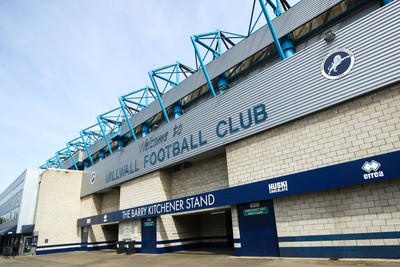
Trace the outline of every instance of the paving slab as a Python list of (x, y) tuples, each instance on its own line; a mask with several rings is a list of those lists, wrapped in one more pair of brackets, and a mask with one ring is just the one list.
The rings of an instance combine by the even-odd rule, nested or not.
[(186, 266), (200, 267), (207, 266), (217, 267), (221, 266), (234, 267), (256, 267), (260, 266), (273, 267), (303, 267), (342, 266), (359, 266), (366, 267), (370, 266), (387, 267), (400, 267), (400, 259), (393, 260), (377, 259), (331, 259), (289, 258), (249, 257), (236, 257), (223, 252), (204, 251), (200, 250), (182, 251), (177, 253), (159, 254), (134, 254), (130, 255), (122, 254), (116, 254), (115, 251), (110, 250), (108, 251), (75, 252), (30, 256), (18, 256), (14, 258), (0, 259), (0, 266), (15, 267), (23, 266), (36, 267), (62, 267), (66, 266), (109, 267), (121, 266), (125, 267), (130, 266), (150, 267), (159, 266), (168, 267), (177, 266), (181, 267)]

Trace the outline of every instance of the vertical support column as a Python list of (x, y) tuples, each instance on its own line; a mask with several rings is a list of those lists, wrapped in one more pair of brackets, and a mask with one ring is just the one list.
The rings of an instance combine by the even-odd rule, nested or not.
[(198, 58), (202, 69), (206, 79), (208, 86), (209, 84), (209, 89), (213, 97), (217, 96), (216, 95), (215, 91), (213, 87), (212, 83), (207, 71), (204, 63), (202, 59), (199, 51), (197, 47), (195, 41), (196, 43), (196, 38), (195, 36), (191, 36), (191, 40), (194, 48), (195, 50), (196, 55)]
[(89, 161), (85, 160), (84, 161), (84, 168), (85, 170), (90, 167), (90, 165)]
[(270, 30), (273, 38), (279, 55), (282, 60), (286, 59), (285, 55), (284, 54), (278, 38), (275, 30), (269, 15), (265, 3), (264, 5), (263, 0), (259, 0), (259, 2), (260, 4)]
[(94, 163), (89, 149), (87, 144), (86, 143), (85, 138), (84, 140), (83, 129), (80, 133), (81, 138), (83, 142), (84, 147), (86, 152), (91, 164), (94, 165)]
[(107, 146), (110, 154), (111, 155), (113, 154), (112, 151), (110, 144), (107, 138), (107, 135), (105, 131), (105, 124), (102, 120), (102, 116), (101, 115), (97, 117), (98, 124), (101, 130), (102, 135)]
[(183, 114), (182, 103), (180, 100), (174, 104), (174, 110), (173, 108), (174, 116), (175, 119), (179, 117)]
[(142, 137), (143, 137), (148, 135), (150, 131), (149, 130), (149, 126), (148, 122), (144, 122), (142, 125)]
[(124, 139), (122, 136), (118, 141), (118, 150), (122, 150), (123, 149), (125, 145)]
[(225, 74), (223, 74), (219, 76), (218, 83), (218, 88), (220, 92), (220, 94), (223, 94), (228, 88), (229, 90), (229, 84), (228, 82)]
[(136, 136), (132, 125), (130, 121), (130, 117), (129, 117), (125, 107), (125, 104), (123, 102), (124, 97), (122, 96), (118, 98), (120, 105), (124, 114), (125, 118), (130, 130), (134, 141), (137, 141), (137, 137)]
[(281, 44), (282, 48), (285, 58), (288, 58), (294, 55), (295, 51), (295, 47), (294, 44), (293, 39), (288, 36), (286, 36), (281, 39)]
[(74, 157), (70, 148), (70, 144), (71, 145), (69, 141), (66, 145), (68, 152), (70, 155), (71, 160), (75, 168), (75, 170), (78, 170), (78, 168), (75, 160)]
[(102, 161), (105, 157), (105, 149), (104, 148), (100, 150), (99, 153), (99, 161)]
[(164, 105), (162, 101), (160, 93), (158, 89), (157, 84), (154, 79), (154, 73), (155, 72), (151, 71), (148, 73), (156, 94), (157, 98), (158, 101), (163, 114), (168, 124), (170, 121)]
[(59, 166), (59, 169), (63, 169), (62, 166), (61, 160), (60, 156), (58, 152), (55, 153), (56, 155), (57, 162)]

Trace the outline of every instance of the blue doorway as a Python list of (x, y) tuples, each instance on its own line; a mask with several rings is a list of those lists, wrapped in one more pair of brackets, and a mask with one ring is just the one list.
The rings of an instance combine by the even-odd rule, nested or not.
[(240, 251), (240, 255), (245, 256), (279, 256), (279, 250), (276, 226), (273, 203), (274, 202), (270, 200), (237, 205), (239, 222), (241, 247)]
[(152, 217), (150, 218), (143, 218), (141, 221), (141, 234), (142, 232), (141, 251), (143, 253), (156, 253), (156, 238), (157, 232), (156, 217)]

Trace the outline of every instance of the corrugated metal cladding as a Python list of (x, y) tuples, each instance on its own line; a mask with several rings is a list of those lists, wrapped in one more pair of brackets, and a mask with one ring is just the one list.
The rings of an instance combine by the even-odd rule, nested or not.
[[(225, 71), (233, 67), (272, 43), (273, 43), (273, 38), (268, 26), (265, 25), (249, 37), (236, 45), (227, 52), (214, 60), (207, 67), (211, 80), (217, 77)], [(278, 17), (273, 20), (274, 27), (276, 31), (278, 38), (282, 38), (294, 30), (342, 1), (343, 0), (327, 0), (323, 1), (307, 0), (303, 0), (296, 4), (295, 8), (290, 9)]]
[[(267, 24), (256, 32), (233, 47), (218, 58), (215, 59), (206, 66), (211, 79), (213, 79), (242, 61), (261, 50), (273, 42), (273, 39)], [(284, 36), (295, 29), (344, 0), (322, 0), (318, 1), (312, 0), (303, 0), (297, 4), (295, 8), (290, 9), (278, 17), (273, 20), (279, 38)], [(162, 97), (163, 102), (165, 106), (170, 106), (207, 82), (202, 71), (198, 71), (188, 78), (183, 81), (171, 91)], [(140, 125), (156, 114), (161, 111), (158, 103), (154, 102), (131, 119), (133, 125)]]
[[(351, 16), (347, 16), (346, 19), (340, 21), (340, 23), (335, 24), (331, 26), (329, 26), (329, 30), (333, 31), (331, 32), (336, 32), (345, 27), (353, 23), (357, 20), (358, 20), (364, 16), (380, 8), (381, 4), (377, 1), (371, 1), (365, 6), (360, 10), (357, 10), (357, 12), (352, 13)], [(323, 38), (323, 36), (324, 32), (321, 32), (321, 33), (312, 37), (305, 42), (302, 43), (297, 46), (296, 47), (296, 51), (300, 51), (314, 45), (317, 42)], [(328, 29), (324, 30), (327, 31)]]
[[(391, 84), (400, 81), (400, 69), (398, 47), (398, 35), (400, 28), (398, 21), (400, 14), (400, 1), (396, 1), (366, 16), (337, 32), (335, 40), (328, 43), (323, 40), (303, 51), (299, 52), (289, 59), (282, 61), (231, 89), (226, 93), (210, 100), (147, 136), (91, 167), (85, 175), (89, 177), (92, 172), (96, 172), (96, 179), (92, 185), (88, 179), (83, 179), (82, 196), (90, 194), (172, 164), (180, 162), (199, 154), (223, 146), (232, 142), (276, 126)], [(329, 80), (323, 77), (320, 71), (320, 65), (324, 57), (332, 50), (338, 48), (348, 48), (355, 54), (355, 66), (347, 76), (337, 80)], [(241, 129), (237, 132), (221, 138), (216, 135), (216, 125), (223, 119), (227, 124), (230, 118), (234, 128), (241, 126), (238, 118), (241, 111), (247, 120), (247, 110), (264, 103), (268, 113), (268, 119), (257, 124), (253, 123), (248, 129)], [(147, 163), (145, 167), (144, 159), (153, 152), (158, 153), (160, 149), (172, 144), (177, 141), (181, 144), (190, 141), (191, 135), (195, 145), (198, 140), (199, 130), (203, 141), (208, 143), (193, 149), (189, 149), (178, 155), (165, 157), (161, 163), (158, 159), (154, 165)], [(164, 135), (166, 141), (144, 152), (140, 152), (140, 147), (143, 142)], [(181, 124), (182, 130), (179, 135), (173, 136), (174, 132)], [(107, 174), (109, 178), (113, 175), (114, 179), (106, 183)], [(228, 125), (222, 125), (222, 130), (229, 129)], [(118, 175), (121, 170), (124, 175)]]
[[(249, 57), (273, 43), (273, 39), (268, 26), (265, 25), (250, 36), (234, 46), (219, 57), (215, 59), (206, 66), (211, 79), (218, 77), (222, 73), (238, 64)], [(279, 38), (283, 37), (305, 23), (324, 12), (344, 0), (323, 0), (319, 1), (309, 0), (303, 0), (296, 4), (295, 8), (290, 9), (274, 19), (273, 23)], [(172, 90), (162, 97), (162, 101), (166, 107), (172, 105), (207, 82), (202, 71), (198, 71), (183, 81)], [(140, 125), (161, 111), (161, 109), (157, 101), (153, 101), (143, 110), (130, 119), (133, 126)], [(104, 140), (100, 140), (89, 148), (92, 155), (105, 146)], [(124, 135), (129, 132), (126, 122), (121, 130)], [(63, 168), (70, 168), (72, 165), (72, 161), (63, 163)]]

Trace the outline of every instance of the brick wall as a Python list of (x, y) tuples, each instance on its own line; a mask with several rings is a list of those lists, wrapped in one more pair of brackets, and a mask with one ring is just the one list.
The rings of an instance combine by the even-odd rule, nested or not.
[(113, 189), (109, 192), (107, 192), (101, 195), (102, 200), (101, 201), (101, 214), (119, 210), (119, 206), (120, 196), (119, 189)]
[(170, 173), (171, 185), (171, 198), (175, 198), (202, 193), (225, 188), (228, 188), (228, 177), (225, 154), (222, 154), (199, 162), (193, 163), (192, 167), (176, 172)]
[[(345, 188), (307, 194), (299, 195), (278, 199), (274, 199), (274, 203), (278, 235), (279, 237), (298, 236), (329, 235), (337, 235), (346, 234), (391, 232), (400, 231), (400, 180), (393, 180)], [(307, 242), (280, 242), (280, 247), (328, 246), (385, 245), (400, 245), (400, 238), (378, 239), (366, 239), (360, 240), (356, 238), (347, 240), (331, 240)]]
[[(227, 162), (230, 187), (327, 166), (367, 157), (400, 150), (400, 85), (395, 85), (289, 123), (227, 146)], [(397, 180), (327, 191), (274, 199), (275, 213), (279, 238), (284, 237), (279, 244), (281, 248), (343, 246), (399, 245), (399, 238), (368, 238), (372, 235), (365, 235), (360, 239), (343, 238), (347, 234), (384, 233), (400, 231), (399, 181)], [(236, 210), (232, 207), (232, 220), (235, 240), (240, 238)], [(316, 236), (314, 241), (298, 241), (289, 237)], [(338, 239), (342, 238), (346, 240), (328, 240), (333, 234)], [(241, 247), (238, 242), (234, 247)]]
[(234, 186), (322, 167), (370, 156), (396, 151), (400, 149), (400, 85), (395, 85), (379, 91), (353, 100), (264, 132), (227, 146), (227, 160), (229, 180), (229, 185)]
[(38, 246), (42, 246), (62, 244), (75, 243), (80, 242), (80, 234), (76, 226), (76, 221), (80, 216), (80, 196), (82, 172), (61, 170), (46, 170), (41, 176), (40, 181), (38, 198), (35, 219), (35, 231), (39, 231), (38, 242)]

